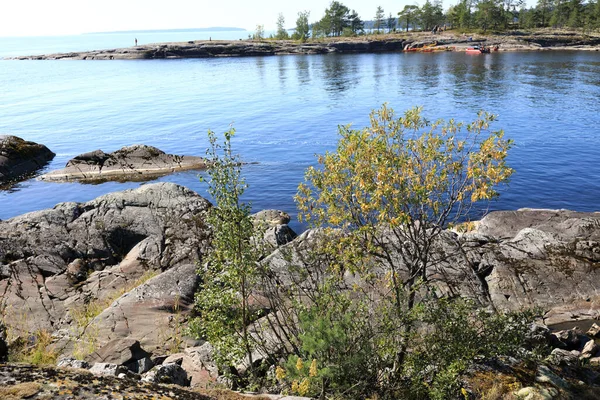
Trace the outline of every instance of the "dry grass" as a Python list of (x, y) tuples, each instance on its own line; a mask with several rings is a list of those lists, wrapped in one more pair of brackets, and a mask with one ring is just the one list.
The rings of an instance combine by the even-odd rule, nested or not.
[(517, 398), (514, 393), (522, 387), (521, 383), (516, 377), (496, 372), (487, 371), (485, 372), (478, 372), (469, 378), (470, 385), (479, 398), (483, 400), (516, 400)]
[(9, 386), (0, 387), (0, 398), (4, 400), (17, 400), (30, 398), (37, 394), (41, 390), (41, 385), (37, 383), (33, 382), (27, 382)]
[(79, 328), (84, 328), (88, 326), (91, 321), (111, 305), (116, 300), (124, 294), (132, 290), (141, 285), (150, 279), (158, 275), (159, 272), (155, 270), (148, 270), (141, 277), (134, 281), (129, 282), (121, 288), (111, 293), (103, 299), (95, 299), (80, 307), (74, 308), (69, 312)]
[[(194, 391), (203, 395), (215, 398), (219, 400), (248, 400), (250, 397), (230, 390), (224, 389), (196, 389)], [(251, 400), (270, 400), (268, 397), (264, 396), (251, 397)]]

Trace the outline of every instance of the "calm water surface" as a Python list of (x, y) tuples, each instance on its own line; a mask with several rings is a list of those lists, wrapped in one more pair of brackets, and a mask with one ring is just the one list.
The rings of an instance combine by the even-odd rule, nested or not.
[[(494, 126), (516, 142), (508, 161), (517, 172), (498, 200), (489, 205), (491, 209), (513, 209), (524, 207), (600, 210), (600, 54), (588, 52), (545, 52), (541, 53), (502, 53), (472, 56), (461, 53), (336, 55), (211, 59), (122, 61), (0, 61), (0, 134), (12, 134), (47, 145), (57, 156), (45, 170), (60, 168), (74, 155), (100, 148), (107, 152), (136, 143), (150, 144), (171, 153), (203, 155), (207, 146), (206, 130), (221, 132), (233, 125), (237, 131), (234, 145), (245, 161), (258, 163), (244, 168), (250, 187), (246, 195), (256, 209), (279, 208), (295, 214), (293, 196), (307, 166), (315, 164), (314, 154), (335, 149), (338, 124), (368, 125), (368, 112), (386, 102), (399, 112), (416, 105), (423, 105), (425, 117), (472, 120), (481, 108), (500, 115)], [(0, 193), (0, 218), (4, 219), (33, 210), (47, 208), (64, 201), (86, 201), (104, 193), (136, 187), (142, 183), (106, 183), (93, 186), (75, 183), (47, 183), (32, 179)], [(198, 172), (183, 172), (158, 179), (182, 184), (205, 195), (205, 187), (198, 181)]]

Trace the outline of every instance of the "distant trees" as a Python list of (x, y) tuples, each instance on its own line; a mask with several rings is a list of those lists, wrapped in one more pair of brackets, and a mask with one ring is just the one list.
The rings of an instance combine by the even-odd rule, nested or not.
[(352, 35), (356, 35), (360, 34), (364, 32), (364, 23), (361, 19), (358, 14), (355, 10), (352, 10), (348, 17), (349, 17), (350, 23), (350, 31)]
[(476, 10), (476, 19), (477, 27), (481, 29), (485, 32), (491, 27), (497, 29), (502, 20), (502, 13), (503, 11), (499, 4), (497, 0), (482, 0), (477, 3)]
[(401, 25), (405, 26), (407, 33), (412, 22), (414, 30), (415, 24), (417, 20), (419, 9), (419, 7), (415, 5), (406, 5), (402, 11), (398, 13), (399, 18), (401, 22)]
[(374, 22), (374, 29), (378, 34), (383, 27), (385, 14), (384, 9), (380, 6), (378, 6), (376, 12)]
[[(381, 5), (377, 7), (374, 20), (364, 22), (355, 10), (351, 10), (339, 1), (333, 0), (325, 10), (324, 15), (317, 21), (309, 24), (309, 11), (299, 12), (295, 32), (291, 38), (298, 40), (305, 40), (311, 36), (316, 38), (323, 37), (356, 36), (364, 33), (365, 28), (370, 29), (377, 33), (394, 31), (398, 28), (406, 31), (413, 30), (429, 31), (438, 26), (449, 25), (454, 29), (468, 30), (477, 29), (483, 31), (499, 31), (518, 28), (534, 28), (545, 27), (582, 29), (584, 33), (600, 29), (600, 0), (537, 0), (535, 7), (526, 8), (525, 0), (459, 0), (444, 12), (441, 0), (426, 0), (422, 6), (406, 4), (396, 17), (390, 12), (387, 18)], [(283, 15), (279, 14), (276, 39), (284, 39), (289, 36), (285, 30)]]
[(389, 32), (395, 31), (396, 29), (397, 23), (397, 19), (393, 16), (391, 12), (390, 12), (386, 23), (388, 31)]
[(536, 8), (538, 10), (536, 10), (540, 19), (538, 24), (535, 24), (541, 26), (546, 26), (549, 20), (549, 16), (551, 12), (551, 7), (552, 1), (550, 0), (538, 0)]
[(304, 41), (310, 37), (310, 28), (309, 21), (310, 11), (302, 11), (298, 13), (298, 17), (296, 21), (296, 26), (295, 31), (292, 36), (293, 39), (298, 40)]
[(275, 38), (277, 39), (284, 40), (289, 38), (289, 34), (285, 28), (285, 19), (282, 13), (281, 12), (278, 16), (277, 21), (277, 30)]
[(591, 30), (600, 30), (600, 0), (538, 0), (534, 7), (527, 8), (523, 0), (459, 0), (459, 2), (449, 8), (446, 14), (447, 20), (453, 28), (465, 29), (498, 30), (504, 30), (514, 28), (539, 28), (544, 27), (582, 29), (584, 33)]
[(442, 4), (441, 0), (435, 0), (432, 2), (429, 0), (427, 0), (420, 10), (419, 17), (420, 15), (420, 25), (422, 29), (428, 31), (433, 29), (436, 25), (440, 25), (444, 23), (445, 17), (443, 11)]
[(256, 27), (255, 33), (252, 35), (252, 39), (255, 40), (260, 40), (264, 39), (264, 25), (258, 24)]
[(349, 8), (337, 1), (331, 1), (329, 8), (326, 9), (324, 17), (320, 20), (321, 28), (326, 35), (331, 36), (341, 36), (345, 28), (350, 26), (349, 16), (350, 12)]
[(318, 21), (313, 23), (312, 26), (313, 37), (340, 36), (354, 36), (362, 33), (364, 29), (364, 23), (355, 10), (351, 10), (340, 2), (336, 1), (332, 1), (326, 10), (324, 16)]

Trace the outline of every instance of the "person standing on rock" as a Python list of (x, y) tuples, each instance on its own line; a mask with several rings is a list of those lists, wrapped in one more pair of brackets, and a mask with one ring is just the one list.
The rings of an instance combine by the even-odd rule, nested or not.
[(136, 37), (135, 39), (135, 46), (139, 45), (138, 44), (138, 41)]

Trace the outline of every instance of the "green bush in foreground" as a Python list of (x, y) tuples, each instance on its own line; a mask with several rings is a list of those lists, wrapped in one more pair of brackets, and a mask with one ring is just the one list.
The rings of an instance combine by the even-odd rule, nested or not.
[[(527, 313), (487, 313), (464, 299), (439, 296), (433, 276), (440, 276), (437, 269), (446, 256), (436, 248), (445, 228), (466, 216), (472, 203), (497, 197), (496, 185), (507, 181), (513, 171), (504, 162), (512, 142), (503, 138), (503, 132), (488, 130), (495, 117), (482, 112), (472, 124), (425, 120), (417, 107), (398, 118), (386, 105), (371, 114), (371, 126), (359, 131), (341, 126), (337, 151), (319, 157), (320, 168), (309, 168), (296, 198), (303, 219), (316, 228), (309, 248), (299, 252), (282, 249), (284, 264), (270, 269), (268, 261), (259, 259), (262, 252), (250, 218), (250, 207), (239, 200), (246, 186), (241, 176), (240, 161), (231, 151), (232, 130), (226, 133), (224, 146), (217, 145), (215, 135), (210, 131), (210, 192), (216, 203), (208, 218), (213, 231), (212, 250), (205, 265), (198, 269), (204, 282), (196, 298), (197, 319), (191, 324), (191, 332), (210, 341), (216, 349), (216, 359), (223, 372), (245, 360), (254, 383), (262, 376), (259, 368), (252, 368), (255, 350), (267, 361), (282, 360), (275, 373), (285, 392), (322, 398), (433, 399), (451, 398), (461, 392), (460, 377), (471, 363), (496, 356), (517, 354), (532, 316)], [(267, 345), (275, 337), (280, 346)], [(464, 268), (472, 268), (465, 255)]]
[(193, 335), (204, 338), (212, 344), (215, 350), (215, 361), (222, 366), (232, 363), (246, 362), (252, 371), (254, 346), (250, 336), (249, 327), (256, 318), (256, 312), (251, 308), (250, 301), (252, 289), (256, 283), (257, 263), (260, 252), (251, 240), (254, 230), (249, 205), (241, 201), (241, 197), (247, 187), (241, 175), (241, 164), (237, 156), (232, 152), (231, 141), (235, 131), (232, 129), (225, 133), (223, 145), (217, 142), (217, 136), (209, 130), (209, 139), (211, 146), (207, 153), (210, 162), (208, 187), (215, 203), (208, 213), (207, 221), (212, 230), (212, 246), (205, 263), (197, 270), (203, 281), (196, 295), (195, 307), (199, 317), (191, 321), (189, 329)]

